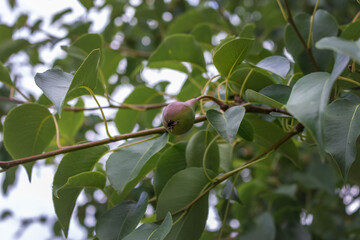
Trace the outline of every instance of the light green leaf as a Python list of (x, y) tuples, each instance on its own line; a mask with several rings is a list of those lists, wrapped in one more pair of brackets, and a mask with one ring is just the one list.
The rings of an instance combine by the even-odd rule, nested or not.
[[(184, 34), (176, 34), (168, 37), (163, 41), (153, 53), (150, 57), (148, 63), (148, 67), (155, 68), (159, 68), (163, 67), (169, 67), (177, 69), (179, 65), (182, 66), (181, 62), (188, 62), (195, 66), (204, 71), (206, 67), (204, 58), (203, 53), (200, 46), (192, 35)], [(173, 64), (174, 67), (170, 66), (169, 63)]]
[(334, 51), (345, 55), (348, 56), (353, 59), (357, 62), (360, 63), (360, 39), (356, 41), (351, 41), (347, 40), (337, 37), (327, 37), (322, 39), (316, 43), (316, 47), (320, 49), (329, 49)]
[(154, 189), (157, 196), (160, 194), (163, 188), (172, 176), (176, 173), (186, 168), (186, 160), (185, 151), (187, 143), (185, 142), (180, 142), (168, 148), (160, 157), (158, 161), (154, 178)]
[(243, 38), (237, 38), (239, 39), (234, 39), (227, 42), (218, 48), (214, 54), (213, 58), (213, 62), (220, 74), (227, 78), (229, 78), (231, 74), (235, 71), (238, 65), (245, 59), (253, 41), (253, 39)]
[(80, 173), (68, 178), (67, 182), (64, 185), (57, 189), (55, 193), (56, 197), (62, 196), (61, 192), (64, 190), (73, 189), (78, 189), (82, 190), (82, 188), (90, 188), (103, 189), (105, 186), (106, 181), (106, 177), (103, 173), (99, 172), (95, 172), (89, 171), (88, 172), (84, 172)]
[(340, 99), (333, 102), (326, 108), (325, 113), (324, 131), (325, 139), (325, 150), (328, 152), (338, 165), (344, 179), (346, 179), (350, 168), (352, 164), (355, 160), (357, 151), (356, 146), (356, 141), (360, 133), (360, 104), (355, 103), (345, 99)]
[(79, 174), (90, 171), (94, 168), (95, 165), (107, 150), (107, 146), (99, 146), (90, 148), (73, 152), (66, 154), (60, 163), (54, 176), (53, 187), (53, 202), (56, 214), (58, 218), (64, 232), (67, 237), (69, 225), (71, 217), (76, 201), (76, 200), (82, 189), (74, 188), (63, 189), (58, 192), (58, 197), (54, 196), (57, 190), (66, 184), (70, 178)]
[(150, 223), (146, 223), (142, 225), (134, 231), (122, 239), (124, 240), (163, 240), (170, 231), (173, 223), (172, 218), (170, 213), (168, 213), (163, 221), (160, 226)]
[(278, 56), (271, 56), (262, 60), (258, 63), (255, 65), (258, 67), (269, 71), (282, 77), (283, 78), (285, 78), (290, 69), (290, 63), (288, 59), (284, 57)]
[(306, 75), (297, 81), (292, 90), (290, 97), (286, 106), (287, 110), (300, 122), (306, 127), (315, 138), (320, 148), (320, 151), (323, 156), (324, 150), (323, 130), (324, 114), (325, 108), (329, 100), (329, 96), (333, 85), (337, 78), (342, 72), (347, 65), (349, 59), (343, 55), (337, 55), (335, 61), (334, 68), (331, 75), (323, 72), (317, 72)]
[(63, 104), (70, 85), (74, 76), (59, 69), (51, 69), (41, 73), (37, 73), (35, 76), (35, 81), (37, 85), (52, 102), (55, 106), (59, 114), (61, 114)]
[[(42, 153), (49, 144), (55, 135), (55, 126), (51, 114), (47, 108), (37, 104), (26, 104), (13, 108), (8, 114), (4, 123), (4, 144), (8, 152), (14, 159), (26, 157)], [(29, 178), (29, 181), (31, 178), (31, 168), (32, 164), (27, 164), (26, 167)]]
[(140, 221), (144, 214), (146, 210), (148, 202), (148, 198), (147, 193), (143, 192), (140, 197), (137, 203), (130, 201), (125, 201), (108, 210), (105, 214), (100, 217), (95, 227), (95, 231), (97, 236), (100, 240), (120, 240), (133, 231)]
[(219, 134), (226, 140), (230, 143), (231, 143), (235, 140), (236, 136), (237, 133), (242, 120), (245, 114), (245, 108), (241, 106), (236, 106), (228, 109), (225, 113), (221, 113), (215, 110), (210, 110), (206, 112), (206, 116), (208, 120), (210, 123)]
[[(83, 111), (64, 111), (60, 119), (58, 119), (58, 123), (60, 135), (65, 138), (68, 143), (73, 144), (75, 136), (82, 125), (84, 121), (85, 117)], [(84, 107), (84, 103), (82, 99), (80, 97), (78, 101), (75, 105), (75, 107)]]
[(12, 83), (8, 69), (0, 62), (0, 82), (1, 82), (11, 87), (15, 85)]
[[(137, 122), (143, 127), (152, 127), (152, 123), (154, 118), (162, 109), (154, 109), (145, 111), (141, 111), (132, 109), (119, 109), (114, 120), (117, 128), (120, 133), (127, 133), (132, 131)], [(138, 104), (148, 104), (163, 103), (165, 98), (161, 95), (155, 90), (151, 88), (144, 86), (137, 86), (127, 98), (125, 99), (124, 104), (131, 104), (135, 105)]]
[(121, 149), (113, 153), (109, 158), (106, 163), (106, 172), (108, 176), (110, 182), (116, 190), (124, 196), (126, 196), (137, 183), (149, 172), (155, 167), (156, 161), (149, 161), (151, 157), (163, 148), (166, 144), (168, 140), (168, 134), (164, 134), (158, 138)]

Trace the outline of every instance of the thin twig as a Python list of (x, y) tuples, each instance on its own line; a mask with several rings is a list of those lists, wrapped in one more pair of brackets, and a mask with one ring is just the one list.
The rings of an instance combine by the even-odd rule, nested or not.
[(300, 32), (297, 27), (293, 19), (287, 0), (284, 0), (285, 5), (287, 12), (288, 17), (287, 20), (288, 22), (293, 28), (300, 41), (304, 47), (310, 59), (312, 64), (316, 71), (319, 71), (319, 68), (317, 64), (310, 48), (308, 48), (306, 43)]

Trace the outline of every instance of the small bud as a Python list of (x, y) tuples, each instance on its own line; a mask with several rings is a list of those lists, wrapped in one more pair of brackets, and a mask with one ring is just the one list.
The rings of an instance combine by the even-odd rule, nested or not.
[(167, 131), (173, 134), (178, 135), (183, 134), (190, 130), (194, 123), (195, 117), (195, 113), (194, 111), (197, 105), (197, 99), (190, 99), (189, 101), (183, 102), (175, 102), (171, 103), (164, 109), (162, 117), (163, 118), (162, 122)]

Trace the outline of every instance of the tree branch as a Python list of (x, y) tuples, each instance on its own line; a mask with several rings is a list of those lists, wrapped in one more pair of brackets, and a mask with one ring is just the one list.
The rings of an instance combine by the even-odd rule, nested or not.
[(293, 19), (287, 0), (284, 0), (284, 2), (287, 12), (288, 17), (287, 18), (288, 23), (292, 26), (295, 32), (305, 49), (310, 59), (312, 64), (316, 71), (319, 71), (319, 68), (317, 64), (310, 48), (308, 48), (306, 43), (300, 32), (297, 27)]

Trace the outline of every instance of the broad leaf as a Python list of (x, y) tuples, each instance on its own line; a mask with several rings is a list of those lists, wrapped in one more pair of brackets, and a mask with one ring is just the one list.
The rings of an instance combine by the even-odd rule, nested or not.
[(325, 115), (325, 149), (337, 163), (344, 178), (346, 179), (351, 165), (355, 161), (357, 149), (356, 148), (356, 141), (360, 133), (360, 104), (355, 103), (345, 99), (340, 99), (333, 102), (326, 108)]
[(168, 213), (163, 221), (160, 226), (150, 223), (146, 223), (142, 225), (134, 231), (127, 235), (123, 240), (163, 240), (167, 235), (170, 231), (173, 223), (172, 218), (170, 213)]
[(231, 74), (235, 71), (238, 65), (245, 59), (253, 41), (253, 39), (243, 38), (237, 38), (239, 39), (234, 39), (227, 42), (218, 48), (214, 54), (213, 58), (213, 62), (220, 74), (227, 78), (229, 78)]
[[(174, 213), (176, 211), (181, 209), (186, 206), (197, 197), (209, 181), (205, 175), (202, 168), (198, 168), (190, 167), (179, 172), (174, 175), (165, 186), (159, 196), (156, 211), (157, 219), (161, 219), (165, 217), (168, 212)], [(207, 194), (189, 209), (185, 216), (175, 224), (166, 239), (169, 240), (197, 240), (200, 236), (205, 226), (208, 212), (208, 196)], [(175, 221), (183, 213), (178, 213), (174, 218)], [(211, 176), (215, 176), (212, 173)]]
[(15, 85), (12, 83), (8, 69), (0, 62), (0, 82), (1, 82), (11, 87)]
[(349, 40), (356, 40), (360, 38), (360, 20), (358, 19), (357, 21), (353, 22), (352, 22), (346, 26), (346, 27), (342, 32), (340, 37)]
[(360, 63), (360, 40), (355, 41), (351, 41), (337, 37), (328, 37), (322, 39), (316, 43), (316, 47), (320, 49), (329, 49), (334, 51), (345, 55), (348, 56), (353, 59), (358, 63)]
[(136, 227), (140, 221), (144, 214), (146, 210), (148, 202), (148, 197), (146, 193), (142, 193), (137, 203), (130, 201), (125, 201), (108, 210), (106, 213), (99, 218), (95, 227), (95, 231), (97, 236), (100, 240), (120, 240), (133, 231)]
[[(26, 157), (42, 153), (49, 144), (55, 135), (55, 125), (51, 114), (47, 108), (37, 104), (26, 104), (13, 108), (8, 114), (4, 123), (4, 144), (8, 152), (14, 159)], [(31, 177), (31, 171), (32, 163), (25, 165), (30, 181)]]
[(185, 151), (187, 143), (185, 142), (180, 142), (168, 148), (160, 157), (158, 161), (154, 178), (154, 189), (157, 196), (160, 194), (163, 188), (172, 176), (176, 173), (186, 168), (186, 162)]
[(30, 44), (27, 40), (23, 39), (17, 39), (13, 40), (11, 39), (0, 43), (0, 61), (5, 63), (11, 55), (16, 53), (28, 47)]
[[(205, 167), (217, 173), (219, 166), (219, 150), (216, 141), (212, 142), (214, 138), (210, 131), (199, 131), (193, 135), (189, 141), (186, 148), (186, 161), (188, 167), (203, 167), (204, 163), (203, 162), (205, 156)], [(206, 156), (204, 155), (206, 151)]]
[(63, 104), (70, 85), (74, 75), (64, 72), (59, 69), (50, 69), (42, 73), (37, 73), (35, 76), (35, 81), (37, 85), (52, 102), (55, 106), (59, 114), (61, 114)]
[(215, 110), (210, 110), (206, 112), (207, 119), (217, 132), (226, 140), (230, 143), (231, 143), (235, 140), (236, 136), (237, 133), (242, 120), (245, 114), (245, 108), (241, 106), (236, 106), (228, 109), (225, 113), (221, 113)]
[[(127, 133), (132, 131), (137, 122), (143, 127), (151, 128), (154, 117), (162, 110), (158, 109), (153, 109), (145, 111), (141, 111), (128, 108), (126, 109), (119, 109), (114, 120), (117, 128), (120, 133)], [(132, 105), (141, 104), (148, 104), (163, 103), (165, 98), (161, 95), (154, 89), (144, 86), (137, 86), (127, 98), (125, 99), (124, 104), (134, 104)]]
[(335, 61), (334, 68), (331, 75), (327, 73), (321, 72), (312, 73), (303, 77), (297, 81), (293, 88), (286, 107), (291, 114), (308, 129), (315, 138), (320, 148), (322, 154), (324, 150), (323, 133), (324, 112), (327, 105), (332, 87), (337, 78), (342, 72), (346, 66), (349, 59), (345, 56), (341, 55), (337, 55)]
[(115, 152), (111, 155), (106, 163), (106, 172), (108, 176), (110, 182), (116, 190), (124, 196), (126, 196), (137, 183), (149, 172), (155, 167), (156, 161), (149, 161), (151, 157), (159, 151), (166, 145), (168, 138), (168, 134), (164, 134), (158, 138), (121, 149)]
[(61, 115), (62, 108), (64, 101), (68, 94), (81, 87), (87, 87), (94, 91), (97, 83), (97, 72), (100, 59), (100, 50), (96, 49), (91, 52), (83, 62), (76, 72), (74, 76), (70, 74), (57, 69), (50, 69), (43, 73), (37, 73), (35, 77), (35, 81), (37, 85), (41, 88), (45, 95), (52, 101), (56, 108), (59, 114)]
[(267, 96), (255, 91), (251, 89), (247, 89), (245, 93), (246, 97), (249, 102), (258, 103), (262, 103), (275, 108), (282, 108), (283, 106), (283, 104)]
[(173, 68), (177, 70), (182, 69), (185, 67), (180, 62), (188, 62), (197, 67), (203, 71), (205, 71), (206, 66), (202, 51), (200, 46), (192, 35), (182, 34), (176, 34), (168, 37), (162, 42), (149, 58), (148, 66), (152, 68), (156, 68), (167, 67)]
[(106, 181), (106, 177), (103, 173), (99, 172), (95, 172), (90, 171), (86, 172), (83, 172), (68, 178), (68, 181), (55, 192), (56, 197), (58, 197), (62, 195), (61, 191), (65, 190), (70, 189), (78, 189), (82, 190), (82, 188), (90, 188), (103, 189), (105, 186)]
[(70, 220), (76, 201), (76, 200), (82, 189), (74, 188), (63, 189), (63, 190), (58, 192), (58, 197), (54, 196), (57, 190), (66, 184), (70, 178), (79, 174), (90, 171), (94, 168), (95, 165), (102, 156), (106, 151), (108, 149), (107, 146), (99, 146), (90, 148), (73, 152), (66, 154), (60, 163), (54, 176), (53, 187), (53, 202), (56, 214), (64, 232), (67, 237)]
[(244, 140), (249, 141), (253, 141), (254, 135), (254, 130), (252, 125), (250, 121), (249, 121), (245, 118), (244, 118), (241, 123), (238, 131), (238, 135), (244, 139)]
[[(286, 133), (279, 126), (274, 123), (266, 121), (254, 115), (250, 115), (245, 118), (253, 125), (255, 142), (260, 145), (266, 148), (270, 147), (286, 135)], [(292, 140), (288, 140), (277, 149), (278, 151), (289, 159), (297, 166), (299, 166), (299, 159), (298, 152), (297, 148)]]
[(269, 71), (282, 77), (283, 78), (285, 78), (290, 69), (290, 63), (288, 59), (284, 57), (278, 56), (270, 56), (272, 57), (268, 57), (262, 60), (258, 63), (255, 65), (258, 67)]
[(260, 93), (282, 104), (282, 105), (286, 104), (290, 96), (292, 88), (288, 86), (281, 84), (275, 84), (267, 86), (259, 91), (259, 93)]

